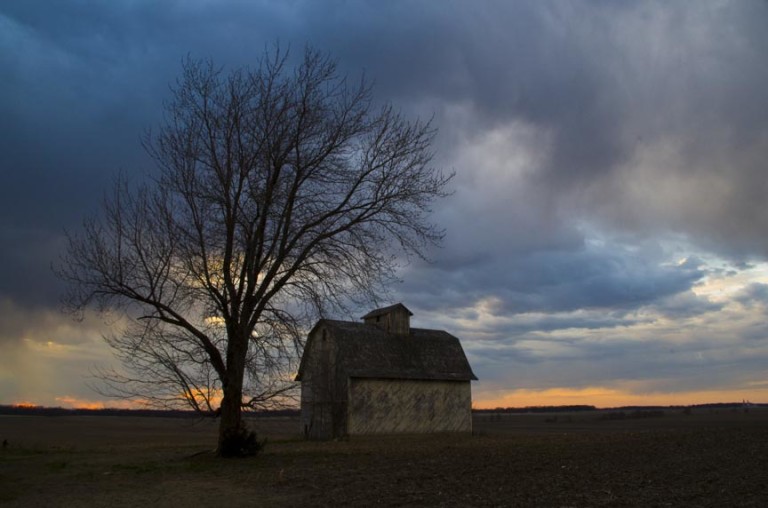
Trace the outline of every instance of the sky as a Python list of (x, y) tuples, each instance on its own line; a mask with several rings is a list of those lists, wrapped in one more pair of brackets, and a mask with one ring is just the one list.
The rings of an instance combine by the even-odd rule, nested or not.
[(94, 391), (93, 370), (117, 363), (100, 337), (115, 324), (91, 312), (80, 322), (61, 311), (62, 284), (50, 270), (62, 251), (66, 231), (77, 231), (85, 217), (96, 212), (119, 172), (142, 175), (153, 168), (139, 141), (145, 130), (157, 125), (184, 57), (208, 58), (227, 68), (255, 64), (262, 52), (277, 41), (299, 53), (308, 45), (334, 56), (342, 73), (371, 79), (377, 101), (390, 102), (410, 118), (432, 118), (437, 132), (434, 165), (456, 173), (450, 197), (436, 204), (433, 219), (447, 231), (442, 247), (431, 252), (429, 263), (415, 260), (404, 266), (388, 298), (413, 310), (412, 325), (444, 329), (459, 337), (479, 381), (472, 385), (475, 407), (581, 404), (600, 406), (689, 404), (735, 401), (768, 402), (768, 74), (768, 1), (631, 1), (342, 1), (148, 0), (82, 1), (4, 0), (0, 7), (0, 402), (70, 407), (119, 406)]

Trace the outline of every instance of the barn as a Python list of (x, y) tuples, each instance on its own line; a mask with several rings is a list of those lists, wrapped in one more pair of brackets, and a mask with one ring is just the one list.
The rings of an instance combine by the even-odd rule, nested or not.
[(468, 362), (458, 338), (445, 331), (410, 327), (411, 312), (400, 303), (388, 307), (377, 309), (363, 316), (362, 322), (321, 319), (309, 333), (296, 379), (301, 382), (301, 417), (305, 435), (311, 439), (326, 439), (350, 435), (394, 433), (471, 432), (471, 380), (477, 380)]

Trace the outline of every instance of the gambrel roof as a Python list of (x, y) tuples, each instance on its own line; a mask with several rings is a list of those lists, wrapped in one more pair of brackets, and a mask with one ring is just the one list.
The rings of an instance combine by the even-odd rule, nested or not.
[(389, 333), (372, 324), (324, 319), (319, 321), (310, 333), (296, 380), (300, 381), (309, 362), (307, 356), (312, 349), (309, 341), (320, 340), (323, 333), (333, 341), (336, 349), (335, 360), (347, 376), (355, 378), (366, 378), (469, 381), (477, 379), (468, 362), (458, 338), (442, 330), (411, 328), (408, 336)]

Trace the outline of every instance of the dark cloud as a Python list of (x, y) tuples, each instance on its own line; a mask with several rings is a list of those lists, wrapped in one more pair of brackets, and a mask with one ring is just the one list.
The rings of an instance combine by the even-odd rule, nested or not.
[[(706, 274), (696, 264), (664, 265), (653, 250), (632, 250), (613, 245), (595, 246), (582, 243), (564, 246), (572, 248), (533, 250), (521, 253), (497, 249), (492, 258), (480, 263), (468, 263), (453, 269), (454, 262), (443, 263), (439, 257), (433, 265), (418, 265), (406, 272), (403, 287), (399, 290), (404, 298), (426, 309), (470, 307), (480, 300), (493, 299), (493, 314), (508, 315), (533, 312), (565, 312), (579, 309), (634, 310), (688, 291)], [(685, 306), (689, 311), (702, 303), (693, 298), (686, 302), (676, 300), (674, 308), (680, 310)], [(481, 251), (485, 246), (481, 244), (473, 246)]]
[(471, 323), (464, 327), (458, 326), (455, 333), (463, 336), (469, 335), (481, 342), (490, 341), (497, 345), (503, 344), (513, 346), (516, 342), (529, 338), (532, 332), (538, 332), (545, 333), (554, 331), (575, 329), (582, 330), (603, 330), (627, 327), (650, 322), (650, 318), (642, 317), (625, 312), (607, 312), (602, 310), (598, 312), (559, 313), (538, 313), (524, 316), (516, 315), (511, 315), (504, 322), (484, 323), (480, 320), (480, 316), (472, 316), (471, 313), (462, 316)]
[[(473, 342), (468, 349), (486, 377), (500, 377), (512, 365), (528, 386), (583, 386), (604, 379), (651, 377), (686, 378), (691, 387), (737, 379), (727, 361), (752, 369), (751, 358), (765, 358), (758, 347), (766, 338), (765, 327), (748, 317), (768, 303), (763, 280), (735, 295), (745, 315), (734, 316), (727, 297), (713, 298), (698, 291), (711, 278), (734, 281), (762, 264), (768, 251), (765, 165), (768, 158), (768, 31), (768, 2), (754, 0), (741, 2), (585, 1), (393, 2), (383, 7), (376, 2), (310, 1), (282, 2), (137, 1), (129, 2), (10, 0), (0, 6), (0, 267), (0, 322), (19, 323), (5, 315), (39, 316), (56, 307), (60, 286), (49, 270), (63, 244), (63, 229), (76, 230), (83, 216), (93, 213), (119, 169), (139, 179), (153, 167), (139, 145), (140, 134), (160, 120), (161, 106), (186, 54), (211, 59), (223, 66), (251, 65), (275, 40), (299, 53), (307, 43), (338, 57), (340, 71), (373, 79), (377, 97), (401, 107), (406, 115), (432, 117), (439, 128), (435, 163), (456, 170), (455, 195), (436, 206), (435, 217), (449, 234), (429, 265), (415, 260), (402, 271), (404, 282), (393, 292), (427, 319), (454, 327)], [(694, 329), (684, 347), (668, 348), (678, 338), (666, 326)], [(716, 338), (717, 333), (735, 338), (739, 346), (730, 358)], [(55, 339), (56, 321), (34, 332)], [(664, 338), (648, 342), (650, 329)], [(716, 268), (713, 255), (729, 259)], [(13, 334), (0, 332), (0, 344)]]
[[(630, 385), (647, 392), (671, 393), (700, 390), (730, 389), (736, 387), (745, 387), (768, 358), (768, 350), (762, 345), (756, 344), (752, 335), (756, 327), (765, 330), (765, 324), (756, 323), (739, 331), (731, 329), (731, 336), (723, 336), (718, 329), (708, 330), (695, 321), (681, 320), (680, 325), (672, 331), (661, 326), (652, 328), (652, 333), (643, 334), (628, 328), (609, 328), (596, 333), (587, 333), (583, 330), (573, 329), (554, 334), (540, 333), (526, 333), (500, 344), (496, 341), (473, 342), (468, 350), (470, 355), (486, 375), (490, 384), (498, 384), (517, 389), (536, 389), (566, 387), (576, 389), (594, 386), (620, 387)], [(734, 364), (742, 367), (734, 372)]]
[[(54, 188), (76, 196), (78, 189), (100, 189), (107, 183), (100, 175), (137, 163), (138, 134), (157, 120), (159, 105), (183, 55), (210, 56), (223, 65), (254, 62), (265, 46), (278, 39), (296, 47), (310, 42), (333, 53), (347, 72), (368, 71), (381, 97), (418, 108), (425, 104), (446, 121), (443, 108), (459, 104), (471, 109), (461, 125), (439, 124), (449, 139), (455, 130), (485, 129), (512, 121), (524, 121), (551, 138), (550, 155), (525, 184), (532, 195), (549, 200), (618, 228), (689, 230), (711, 248), (729, 239), (750, 252), (764, 247), (756, 234), (768, 224), (762, 201), (766, 185), (761, 177), (765, 152), (768, 72), (762, 58), (768, 45), (758, 20), (768, 18), (764, 1), (725, 6), (700, 2), (697, 6), (659, 2), (592, 3), (490, 2), (480, 6), (457, 2), (439, 6), (429, 2), (397, 4), (385, 9), (366, 3), (321, 2), (268, 3), (140, 2), (113, 5), (90, 1), (52, 6), (42, 2), (13, 2), (4, 4), (4, 67), (8, 69), (4, 97), (15, 96), (13, 112), (3, 130), (18, 133), (7, 139), (8, 166), (27, 166), (17, 187), (29, 188), (37, 181), (42, 198), (53, 198)], [(659, 184), (674, 186), (660, 208), (642, 210), (642, 196), (626, 196), (626, 188), (644, 176), (627, 168), (642, 150), (659, 151), (670, 137), (677, 143), (673, 166), (650, 168), (664, 174), (703, 174), (707, 184), (686, 188), (687, 182), (665, 177)], [(55, 178), (47, 168), (74, 159), (78, 167), (60, 169), (71, 178)], [(703, 202), (688, 193), (714, 191), (713, 186), (727, 187)]]
[(735, 298), (735, 300), (746, 306), (751, 306), (755, 305), (768, 306), (768, 284), (762, 283), (751, 283), (742, 290)]
[(723, 304), (711, 301), (709, 298), (698, 296), (692, 291), (686, 291), (662, 298), (653, 306), (655, 310), (665, 317), (671, 319), (675, 319), (688, 318), (712, 312), (717, 312), (723, 308)]
[(4, 239), (0, 255), (0, 266), (3, 274), (0, 280), (0, 300), (7, 299), (29, 308), (56, 308), (60, 292), (63, 288), (50, 269), (51, 263), (55, 260), (60, 248), (61, 237), (59, 232), (0, 223), (0, 238)]

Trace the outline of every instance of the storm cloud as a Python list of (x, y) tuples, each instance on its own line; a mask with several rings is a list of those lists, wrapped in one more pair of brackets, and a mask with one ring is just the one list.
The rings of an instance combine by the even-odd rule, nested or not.
[[(154, 169), (139, 145), (142, 132), (160, 122), (163, 103), (185, 57), (209, 58), (225, 68), (253, 64), (276, 43), (298, 55), (306, 44), (332, 54), (343, 72), (374, 81), (376, 100), (393, 104), (409, 117), (431, 118), (438, 130), (434, 163), (455, 173), (452, 196), (436, 205), (433, 217), (447, 231), (443, 247), (432, 252), (430, 261), (408, 260), (388, 298), (402, 301), (414, 311), (416, 325), (445, 327), (461, 337), (482, 382), (475, 389), (487, 401), (506, 390), (609, 386), (636, 394), (688, 390), (750, 390), (764, 381), (760, 362), (768, 358), (768, 330), (761, 324), (766, 308), (768, 225), (766, 162), (768, 158), (768, 2), (573, 1), (342, 2), (138, 1), (125, 2), (12, 0), (0, 5), (0, 287), (0, 352), (34, 355), (34, 340), (75, 348), (59, 355), (57, 365), (83, 365), (72, 331), (55, 318), (62, 288), (51, 272), (67, 230), (76, 231), (84, 217), (95, 212), (118, 171), (141, 179)], [(28, 396), (23, 372), (15, 370), (13, 388), (0, 390), (0, 401)], [(65, 373), (72, 397), (87, 398), (87, 391), (77, 392), (74, 367)], [(93, 341), (101, 325), (89, 325), (83, 336)], [(20, 323), (44, 315), (33, 329)], [(91, 363), (111, 361), (104, 352)]]

